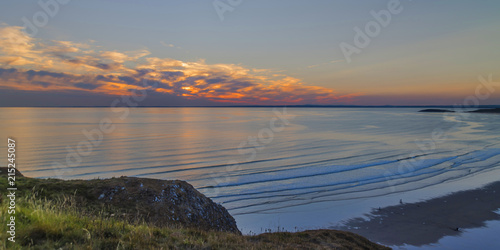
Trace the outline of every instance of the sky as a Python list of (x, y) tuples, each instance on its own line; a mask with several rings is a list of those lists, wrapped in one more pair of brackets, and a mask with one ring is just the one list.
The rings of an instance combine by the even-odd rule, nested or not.
[(314, 0), (140, 0), (45, 0), (35, 1), (20, 0), (0, 2), (0, 106), (110, 106), (118, 100), (131, 100), (128, 105), (150, 106), (287, 105), (450, 105), (461, 104), (475, 98), (482, 105), (500, 104), (500, 17), (500, 1), (432, 0)]

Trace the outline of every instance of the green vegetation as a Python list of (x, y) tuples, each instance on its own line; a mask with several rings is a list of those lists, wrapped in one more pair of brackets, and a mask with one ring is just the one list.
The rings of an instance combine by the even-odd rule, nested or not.
[[(36, 249), (75, 249), (140, 249), (168, 247), (191, 248), (201, 248), (209, 246), (222, 248), (242, 240), (236, 234), (220, 232), (206, 232), (198, 230), (178, 227), (168, 228), (161, 228), (143, 223), (129, 223), (123, 220), (103, 216), (104, 213), (92, 214), (79, 211), (72, 196), (54, 200), (38, 199), (34, 193), (26, 197), (22, 197), (17, 200), (16, 219), (16, 242), (3, 241), (2, 249), (22, 249), (28, 247)], [(1, 221), (3, 225), (7, 224), (7, 216), (2, 216)], [(7, 203), (2, 201), (2, 211), (7, 211)], [(2, 238), (6, 240), (5, 230), (1, 230)]]
[[(89, 202), (91, 208), (82, 206), (82, 197), (93, 192), (88, 185), (84, 185), (85, 181), (70, 181), (35, 179), (23, 177), (16, 177), (16, 183), (19, 191), (16, 195), (16, 243), (3, 240), (0, 244), (0, 249), (162, 249), (316, 249), (387, 249), (353, 233), (331, 230), (320, 230), (291, 233), (286, 232), (274, 233), (269, 233), (253, 236), (243, 236), (237, 233), (206, 230), (198, 228), (187, 227), (179, 224), (172, 224), (160, 226), (140, 219), (130, 220), (130, 218), (117, 216), (117, 214), (124, 211), (114, 206), (101, 206), (101, 210), (95, 203)], [(1, 216), (0, 223), (5, 226), (8, 222), (8, 200), (3, 195), (0, 212)], [(5, 191), (7, 187), (6, 178), (0, 178), (0, 188)], [(8, 236), (5, 229), (0, 231), (0, 235), (4, 240)]]

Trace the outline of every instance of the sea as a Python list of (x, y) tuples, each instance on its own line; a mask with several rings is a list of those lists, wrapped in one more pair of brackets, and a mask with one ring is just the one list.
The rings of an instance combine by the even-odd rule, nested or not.
[[(362, 216), (373, 208), (423, 200), (457, 191), (475, 188), (500, 179), (500, 115), (459, 112), (455, 113), (419, 113), (420, 108), (364, 108), (344, 107), (340, 108), (248, 107), (200, 108), (189, 107), (169, 108), (104, 108), (0, 108), (0, 151), (7, 152), (7, 137), (16, 140), (17, 167), (24, 175), (39, 178), (86, 179), (130, 176), (149, 178), (185, 180), (214, 201), (223, 205), (235, 218), (240, 229), (246, 234), (257, 234), (268, 231), (297, 231), (309, 229), (334, 228), (350, 218)], [(7, 166), (6, 154), (1, 154), (0, 165)]]

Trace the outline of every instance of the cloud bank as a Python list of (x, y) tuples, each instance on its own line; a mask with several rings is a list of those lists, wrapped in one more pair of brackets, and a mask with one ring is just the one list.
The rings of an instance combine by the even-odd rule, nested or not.
[[(63, 106), (84, 105), (86, 99), (89, 106), (101, 105), (107, 101), (106, 97), (126, 96), (137, 90), (141, 91), (146, 90), (152, 92), (146, 105), (164, 106), (177, 105), (229, 105), (234, 104), (251, 105), (331, 104), (347, 103), (356, 95), (340, 95), (331, 89), (304, 84), (301, 80), (266, 69), (254, 69), (234, 64), (208, 64), (203, 60), (192, 62), (186, 62), (169, 58), (154, 57), (147, 49), (132, 51), (114, 51), (104, 50), (92, 42), (78, 43), (67, 41), (44, 41), (30, 37), (22, 31), (22, 27), (4, 25), (0, 27), (0, 89), (11, 97), (16, 95), (20, 98), (39, 96), (37, 98), (26, 100), (26, 104), (35, 103), (39, 105), (45, 102)], [(79, 102), (77, 103), (71, 96), (80, 96)], [(145, 85), (146, 80), (149, 84)]]

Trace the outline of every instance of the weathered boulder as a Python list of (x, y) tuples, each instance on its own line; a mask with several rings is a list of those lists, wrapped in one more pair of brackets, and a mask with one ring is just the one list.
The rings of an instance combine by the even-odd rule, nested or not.
[(176, 181), (127, 177), (100, 180), (88, 180), (89, 184), (95, 186), (91, 192), (97, 200), (90, 201), (108, 205), (114, 208), (120, 208), (134, 213), (129, 215), (131, 215), (160, 226), (180, 224), (187, 227), (194, 227), (206, 230), (226, 231), (240, 233), (237, 227), (234, 219), (223, 206), (215, 203), (210, 199), (198, 191), (191, 185), (184, 181), (174, 180)]

